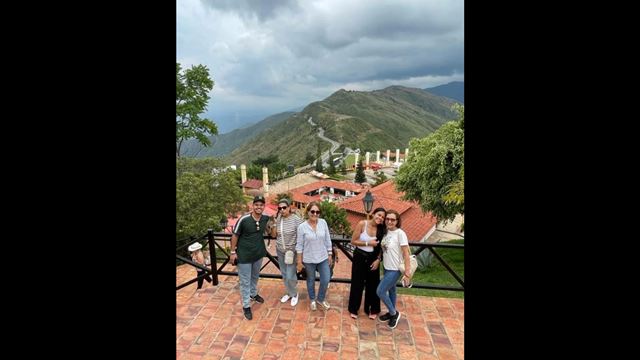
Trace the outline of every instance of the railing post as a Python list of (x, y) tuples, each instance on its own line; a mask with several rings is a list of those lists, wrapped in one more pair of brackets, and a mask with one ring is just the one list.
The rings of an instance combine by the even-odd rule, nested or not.
[(217, 263), (217, 259), (216, 255), (214, 238), (213, 233), (213, 229), (208, 229), (207, 233), (209, 246), (210, 255), (209, 255), (211, 260), (210, 262), (211, 270), (212, 274), (213, 284), (217, 286), (219, 282), (218, 280)]

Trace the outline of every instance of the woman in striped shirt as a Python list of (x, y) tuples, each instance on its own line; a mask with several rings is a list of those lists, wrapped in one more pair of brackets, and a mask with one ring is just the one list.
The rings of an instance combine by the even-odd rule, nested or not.
[(288, 199), (284, 198), (278, 201), (278, 215), (275, 220), (276, 242), (276, 250), (280, 269), (285, 287), (286, 292), (282, 297), (280, 301), (284, 303), (291, 299), (291, 306), (295, 306), (298, 302), (296, 263), (295, 251), (297, 235), (297, 228), (304, 221), (296, 214), (291, 212), (290, 203)]

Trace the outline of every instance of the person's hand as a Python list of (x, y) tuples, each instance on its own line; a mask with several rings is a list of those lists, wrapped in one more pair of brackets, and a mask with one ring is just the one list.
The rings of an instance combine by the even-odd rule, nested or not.
[(237, 254), (231, 254), (229, 258), (231, 260), (229, 260), (232, 265), (235, 263), (237, 258)]
[(408, 279), (410, 280), (412, 277), (411, 273), (409, 271), (405, 271), (404, 276)]
[(380, 260), (378, 259), (376, 259), (372, 264), (370, 268), (372, 270), (377, 270), (379, 268)]
[(328, 260), (329, 266), (332, 266), (333, 260), (332, 255), (329, 255)]
[(297, 271), (297, 272), (301, 272), (303, 268), (303, 264), (300, 262), (298, 262), (296, 267)]
[(369, 242), (369, 246), (375, 247), (377, 246), (379, 242), (378, 243), (377, 239), (375, 240), (370, 240)]

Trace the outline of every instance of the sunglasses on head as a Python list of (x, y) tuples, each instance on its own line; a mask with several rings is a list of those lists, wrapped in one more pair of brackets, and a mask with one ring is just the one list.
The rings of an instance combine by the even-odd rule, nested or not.
[(320, 214), (320, 211), (319, 210), (315, 211), (317, 210), (310, 210), (309, 212), (310, 214), (314, 214), (315, 215)]
[(284, 210), (288, 207), (286, 206), (282, 206), (284, 207), (278, 207), (279, 210)]

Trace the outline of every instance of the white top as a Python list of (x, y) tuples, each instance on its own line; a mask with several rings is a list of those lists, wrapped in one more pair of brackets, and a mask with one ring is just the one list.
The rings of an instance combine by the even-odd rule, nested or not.
[[(361, 241), (371, 241), (376, 239), (375, 235), (374, 237), (370, 236), (367, 232), (368, 226), (368, 222), (365, 220), (362, 233), (360, 234), (359, 239)], [(356, 246), (360, 249), (366, 252), (372, 252), (374, 251), (374, 247), (372, 246)]]
[[(387, 270), (398, 270), (398, 266), (401, 261), (402, 253), (401, 246), (408, 246), (408, 239), (406, 233), (401, 229), (394, 230), (389, 230), (385, 236), (382, 241), (384, 254), (383, 258), (384, 264), (384, 268)], [(385, 248), (385, 242), (386, 244), (386, 251)]]

